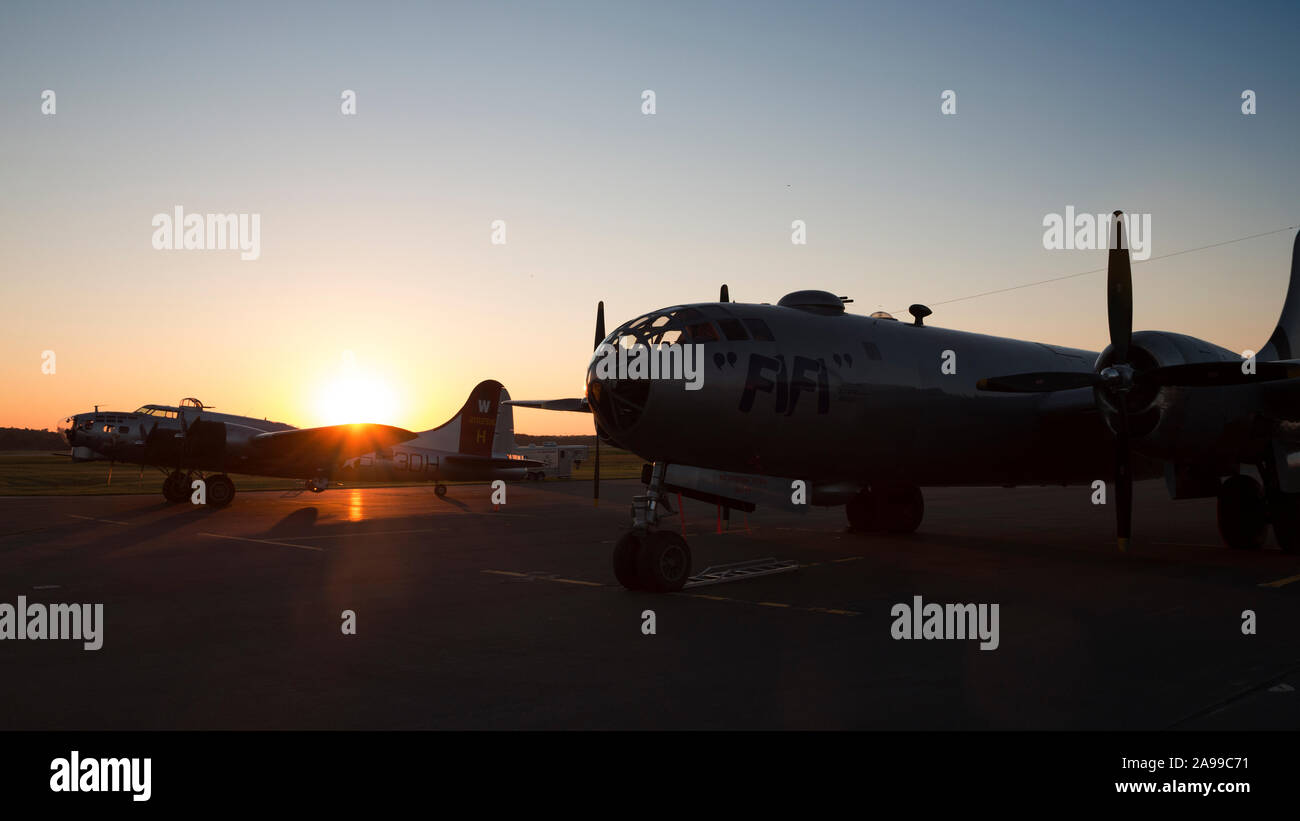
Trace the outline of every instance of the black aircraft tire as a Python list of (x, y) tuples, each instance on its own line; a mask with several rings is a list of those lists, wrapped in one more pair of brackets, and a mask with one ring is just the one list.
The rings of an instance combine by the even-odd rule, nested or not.
[(642, 589), (637, 570), (637, 561), (641, 546), (641, 535), (635, 531), (629, 531), (619, 538), (613, 551), (613, 571), (618, 582), (625, 588), (629, 590), (638, 590)]
[(233, 501), (236, 491), (233, 481), (225, 473), (205, 479), (206, 485), (207, 506), (214, 508), (223, 508), (227, 506)]
[(1238, 474), (1225, 479), (1218, 494), (1217, 517), (1219, 532), (1224, 542), (1234, 550), (1256, 550), (1262, 547), (1267, 537), (1268, 525), (1268, 512), (1265, 497), (1258, 482), (1252, 477)]
[(690, 576), (691, 554), (685, 539), (672, 531), (657, 531), (645, 537), (637, 556), (637, 573), (640, 582), (647, 591), (658, 593), (666, 593), (680, 591)]
[(846, 513), (852, 530), (862, 532), (870, 532), (879, 530), (878, 516), (876, 512), (874, 496), (869, 489), (865, 489), (846, 503)]
[(435, 494), (440, 497), (444, 497), (447, 492), (447, 486), (440, 484), (435, 486)]
[(921, 490), (916, 485), (900, 484), (894, 484), (872, 489), (877, 498), (876, 507), (882, 529), (891, 534), (908, 534), (917, 530), (924, 517), (924, 499)]
[(1279, 493), (1271, 493), (1268, 498), (1268, 508), (1274, 534), (1282, 551), (1293, 554), (1300, 552), (1300, 494)]
[(173, 472), (167, 476), (163, 484), (162, 492), (166, 501), (171, 504), (179, 504), (188, 501), (188, 488), (185, 475), (178, 472)]

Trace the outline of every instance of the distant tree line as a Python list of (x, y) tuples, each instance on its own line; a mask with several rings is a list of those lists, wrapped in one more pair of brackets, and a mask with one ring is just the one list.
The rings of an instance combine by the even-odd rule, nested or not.
[(59, 433), (53, 431), (38, 429), (0, 427), (0, 451), (7, 450), (65, 450), (69, 448), (67, 440)]

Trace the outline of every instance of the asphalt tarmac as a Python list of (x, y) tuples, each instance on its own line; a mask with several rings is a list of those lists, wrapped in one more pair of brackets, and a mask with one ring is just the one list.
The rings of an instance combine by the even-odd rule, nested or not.
[[(0, 497), (0, 604), (18, 601), (103, 603), (103, 648), (87, 652), (79, 641), (0, 640), (0, 729), (507, 728), (1159, 729), (1164, 728), (1299, 729), (1300, 710), (1300, 557), (1268, 548), (1248, 554), (1219, 546), (1213, 500), (1169, 501), (1160, 482), (1138, 483), (1133, 548), (1120, 554), (1113, 540), (1113, 507), (1091, 505), (1089, 488), (928, 489), (922, 530), (905, 538), (848, 532), (842, 508), (736, 514), (721, 534), (714, 506), (686, 501), (684, 525), (696, 568), (771, 556), (800, 562), (797, 572), (659, 595), (623, 591), (609, 568), (613, 542), (626, 528), (635, 481), (610, 481), (595, 508), (588, 482), (512, 483), (505, 505), (494, 511), (487, 485), (456, 485), (440, 500), (430, 487), (243, 493), (225, 510), (165, 505), (160, 496)], [(891, 607), (921, 595), (925, 602), (999, 605), (998, 649), (981, 651), (978, 640), (898, 640), (891, 636)], [(1243, 635), (1244, 610), (1255, 611), (1256, 634)], [(355, 613), (356, 635), (341, 632), (345, 610)], [(642, 633), (646, 610), (654, 610), (655, 635)]]

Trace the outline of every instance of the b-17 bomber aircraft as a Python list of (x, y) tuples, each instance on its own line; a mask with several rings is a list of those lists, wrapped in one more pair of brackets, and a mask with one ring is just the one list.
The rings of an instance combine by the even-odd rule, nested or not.
[[(1283, 551), (1300, 550), (1300, 380), (1295, 345), (1300, 342), (1300, 236), (1297, 240), (1282, 316), (1264, 348), (1251, 358), (1185, 334), (1132, 330), (1131, 270), (1120, 211), (1112, 218), (1107, 273), (1109, 345), (1097, 352), (957, 331), (925, 324), (930, 309), (913, 304), (909, 324), (882, 312), (867, 316), (846, 314), (844, 297), (809, 289), (788, 294), (775, 305), (731, 303), (724, 284), (720, 302), (669, 306), (633, 319), (605, 336), (602, 302), (597, 310), (596, 351), (588, 366), (585, 398), (513, 402), (520, 406), (593, 413), (598, 436), (647, 460), (647, 493), (634, 501), (632, 526), (613, 551), (613, 572), (624, 587), (662, 592), (680, 589), (690, 576), (691, 553), (683, 537), (658, 526), (669, 491), (748, 512), (761, 503), (806, 510), (800, 503), (844, 506), (853, 529), (911, 533), (923, 521), (923, 487), (1088, 484), (1112, 477), (1119, 546), (1129, 543), (1133, 479), (1164, 476), (1173, 499), (1217, 497), (1219, 531), (1232, 548), (1260, 549), (1271, 526)], [(702, 345), (704, 373), (695, 385), (612, 366), (620, 355)], [(1255, 465), (1264, 485), (1241, 471)]]
[(305, 429), (257, 418), (216, 413), (196, 399), (186, 399), (176, 406), (147, 404), (133, 412), (94, 411), (67, 418), (64, 430), (76, 460), (100, 459), (159, 467), (166, 475), (162, 490), (168, 503), (189, 501), (193, 478), (204, 478), (207, 506), (224, 507), (232, 502), (236, 488), (228, 473), (303, 479), (306, 490), (322, 492), (341, 477), (357, 480), (398, 481), (407, 479), (435, 481), (438, 496), (446, 493), (442, 480), (508, 479), (523, 478), (527, 468), (538, 463), (493, 453), (499, 411), (510, 417), (510, 407), (499, 410), (501, 398), (508, 397), (499, 381), (486, 380), (477, 385), (461, 411), (444, 425), (421, 433), (381, 424), (347, 424)]

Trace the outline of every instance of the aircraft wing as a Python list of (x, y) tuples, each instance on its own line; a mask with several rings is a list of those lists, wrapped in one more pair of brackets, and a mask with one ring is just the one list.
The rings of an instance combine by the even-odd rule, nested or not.
[(1063, 414), (1086, 413), (1097, 413), (1097, 407), (1092, 387), (1065, 390), (1044, 394), (1039, 409), (1043, 415), (1048, 416)]
[(549, 410), (591, 413), (591, 410), (585, 398), (569, 398), (567, 399), (537, 400), (509, 400), (501, 404)]
[(250, 440), (250, 446), (258, 457), (276, 461), (333, 463), (387, 448), (416, 438), (417, 434), (398, 427), (376, 424), (345, 424), (323, 427), (270, 432), (257, 435)]

